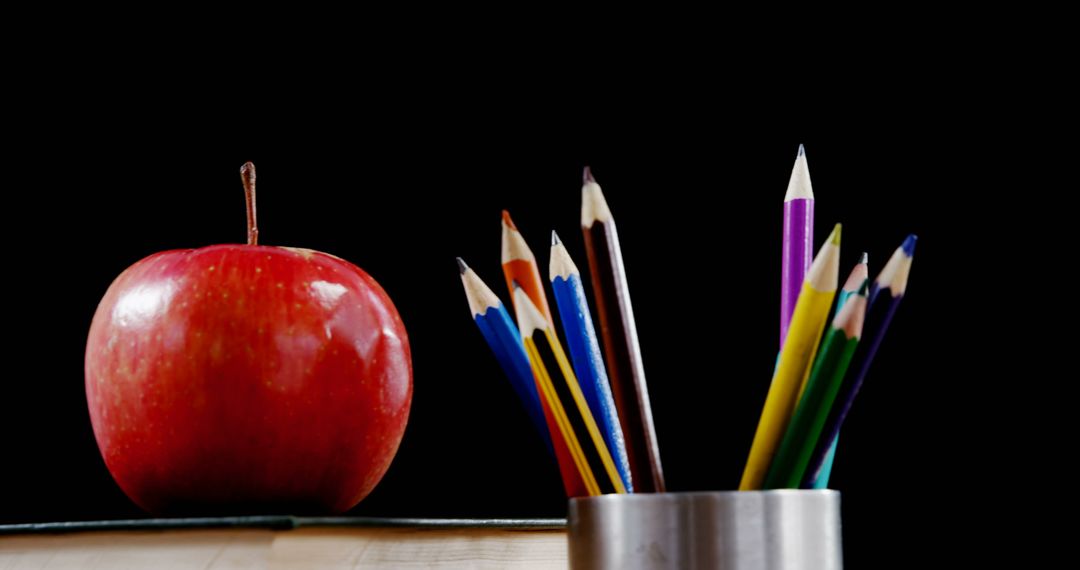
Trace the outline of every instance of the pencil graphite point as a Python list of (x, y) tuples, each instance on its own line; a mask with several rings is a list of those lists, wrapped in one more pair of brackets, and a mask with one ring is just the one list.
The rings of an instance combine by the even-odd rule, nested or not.
[(461, 257), (456, 257), (456, 259), (460, 273), (463, 274), (468, 270), (468, 266)]
[(580, 273), (570, 256), (565, 246), (558, 237), (557, 233), (553, 231), (548, 270), (548, 276), (549, 280), (554, 281), (556, 277), (561, 277), (567, 281), (571, 275), (580, 275)]
[(585, 166), (583, 172), (583, 184), (590, 182), (596, 183), (595, 179), (592, 174), (590, 166)]
[(867, 255), (864, 251), (858, 264), (854, 266), (849, 275), (843, 284), (842, 291), (847, 294), (858, 292), (861, 286), (868, 281), (869, 277), (868, 270)]
[(893, 253), (883, 267), (874, 281), (881, 288), (887, 288), (891, 290), (893, 297), (904, 294), (913, 259), (913, 254), (916, 236), (913, 234), (908, 236), (901, 245)]
[(842, 224), (837, 223), (829, 237), (828, 241), (835, 245), (840, 245), (841, 241), (841, 234)]
[(791, 174), (784, 197), (784, 203), (798, 199), (813, 200), (814, 196), (810, 174), (804, 147), (800, 145), (798, 154), (793, 164)]
[(906, 255), (910, 257), (913, 256), (914, 251), (917, 240), (917, 236), (914, 234), (909, 234), (901, 246)]
[(512, 287), (514, 291), (516, 291), (522, 288), (519, 282), (516, 279), (512, 281)]
[(503, 209), (502, 212), (502, 220), (504, 224), (514, 231), (518, 231), (507, 210)]
[(582, 187), (582, 227), (590, 229), (595, 222), (605, 223), (612, 220), (611, 213), (599, 185), (592, 176), (591, 171), (586, 170), (585, 180)]
[(868, 264), (868, 253), (866, 252), (862, 252), (859, 263), (862, 264)]

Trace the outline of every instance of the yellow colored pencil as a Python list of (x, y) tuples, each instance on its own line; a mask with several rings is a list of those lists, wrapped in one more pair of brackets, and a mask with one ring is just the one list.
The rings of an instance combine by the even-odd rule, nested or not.
[[(601, 494), (605, 488), (618, 493), (626, 493), (626, 489), (601, 432), (588, 406), (570, 362), (547, 320), (522, 288), (514, 281), (515, 308), (522, 338), (539, 386), (558, 420), (559, 426), (590, 494)], [(561, 397), (548, 368), (555, 368), (560, 374), (567, 388)], [(607, 479), (597, 482), (597, 469), (607, 473)], [(571, 400), (575, 409), (567, 410), (570, 403)]]
[(532, 337), (523, 339), (524, 348), (530, 362), (533, 373), (544, 399), (549, 402), (560, 433), (566, 443), (569, 452), (590, 496), (595, 496), (600, 494), (597, 482), (585, 458), (580, 444), (570, 424), (565, 410), (558, 401), (551, 379), (540, 360), (538, 348)]
[(548, 403), (554, 417), (559, 434), (552, 434), (553, 438), (561, 436), (565, 443), (571, 458), (589, 496), (595, 496), (600, 494), (598, 484), (586, 460), (579, 441), (570, 424), (565, 410), (559, 401), (550, 377), (540, 359), (538, 348), (534, 340), (530, 337), (523, 339), (524, 348), (530, 362), (533, 374), (542, 399)]
[(761, 488), (777, 448), (791, 418), (807, 378), (825, 326), (838, 284), (841, 225), (837, 224), (813, 261), (804, 281), (763, 409), (740, 484), (739, 490), (756, 490)]

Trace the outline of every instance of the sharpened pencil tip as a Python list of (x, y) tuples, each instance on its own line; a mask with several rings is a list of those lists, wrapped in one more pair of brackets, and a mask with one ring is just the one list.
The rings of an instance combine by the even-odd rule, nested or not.
[(834, 245), (840, 245), (841, 240), (841, 236), (842, 224), (837, 223), (829, 237), (828, 241)]
[(521, 285), (517, 280), (513, 280), (512, 283), (512, 287), (514, 291), (516, 291), (523, 288), (522, 287)]
[(791, 175), (789, 179), (787, 189), (784, 196), (784, 203), (799, 199), (808, 200), (813, 200), (814, 196), (811, 179), (803, 145), (799, 145), (798, 153), (792, 167)]
[(866, 252), (862, 252), (859, 263), (862, 264), (868, 264), (868, 253)]
[(556, 231), (552, 229), (551, 238), (551, 245), (553, 246), (557, 245), (561, 243), (561, 241), (558, 236)]
[(914, 234), (909, 234), (901, 246), (904, 252), (908, 257), (912, 257), (914, 252), (915, 247), (917, 240), (917, 236)]
[(455, 257), (458, 265), (459, 271), (461, 274), (465, 274), (468, 269), (467, 265), (461, 257)]
[(596, 181), (592, 174), (590, 166), (585, 166), (583, 172), (583, 184), (591, 182), (596, 184)]
[(512, 220), (508, 211), (504, 209), (502, 212), (502, 219), (503, 223), (513, 230), (517, 231), (516, 226)]

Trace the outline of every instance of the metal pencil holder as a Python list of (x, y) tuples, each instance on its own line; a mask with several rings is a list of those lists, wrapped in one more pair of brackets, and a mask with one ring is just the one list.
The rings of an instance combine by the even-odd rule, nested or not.
[(572, 499), (569, 506), (569, 565), (573, 570), (703, 569), (749, 570), (839, 570), (842, 566), (840, 494), (832, 490), (772, 490), (614, 495)]

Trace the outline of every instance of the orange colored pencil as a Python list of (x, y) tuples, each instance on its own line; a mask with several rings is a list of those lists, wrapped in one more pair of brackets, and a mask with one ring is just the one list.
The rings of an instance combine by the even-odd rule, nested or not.
[[(535, 257), (505, 209), (502, 213), (502, 266), (510, 296), (516, 308), (517, 303), (514, 297), (514, 282), (518, 284), (526, 295), (541, 312), (555, 331)], [(586, 496), (590, 494), (583, 478), (575, 467), (574, 458), (564, 438), (560, 436), (561, 432), (557, 418), (544, 398), (540, 398), (546, 423), (547, 423), (566, 493), (568, 497)], [(537, 384), (536, 389), (542, 395), (543, 387)]]
[(554, 324), (544, 290), (544, 282), (541, 277), (535, 256), (516, 227), (507, 210), (502, 210), (502, 249), (501, 260), (508, 291), (513, 299), (514, 283), (518, 283), (522, 289), (550, 323), (554, 331)]

